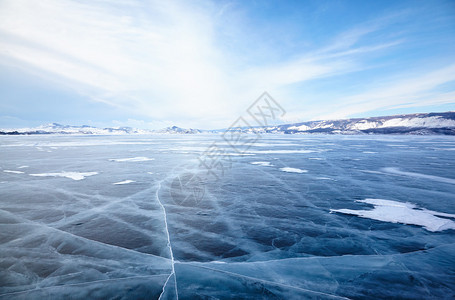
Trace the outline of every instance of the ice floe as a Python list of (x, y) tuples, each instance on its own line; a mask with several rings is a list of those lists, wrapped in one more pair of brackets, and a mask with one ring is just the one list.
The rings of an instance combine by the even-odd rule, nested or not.
[(363, 200), (357, 200), (356, 202), (366, 203), (375, 206), (372, 210), (330, 209), (331, 212), (335, 212), (357, 216), (386, 222), (407, 224), (421, 226), (428, 230), (433, 232), (446, 230), (449, 229), (455, 229), (455, 222), (446, 218), (455, 218), (455, 214), (450, 214), (428, 210), (417, 206), (411, 203), (405, 203), (391, 200), (377, 199), (367, 199)]
[(89, 176), (97, 175), (99, 173), (97, 172), (60, 172), (58, 173), (45, 173), (33, 174), (29, 174), (30, 176), (43, 177), (63, 177), (75, 180), (82, 180)]
[(305, 170), (304, 170), (297, 168), (288, 167), (284, 167), (279, 169), (284, 172), (295, 173), (305, 173), (309, 171)]
[(121, 185), (126, 184), (133, 183), (136, 181), (130, 180), (126, 180), (122, 181), (119, 182), (113, 183), (115, 185)]
[(149, 161), (154, 160), (154, 158), (142, 157), (134, 157), (132, 158), (127, 158), (113, 159), (109, 159), (110, 161), (121, 162), (136, 162)]

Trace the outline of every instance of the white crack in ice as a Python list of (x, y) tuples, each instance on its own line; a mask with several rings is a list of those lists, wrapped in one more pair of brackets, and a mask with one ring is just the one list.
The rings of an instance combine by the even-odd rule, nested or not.
[(161, 188), (161, 182), (158, 183), (158, 188), (156, 192), (156, 198), (158, 202), (162, 209), (164, 217), (165, 229), (167, 237), (167, 246), (169, 249), (171, 260), (171, 272), (166, 280), (161, 293), (158, 299), (161, 299), (165, 291), (165, 289), (169, 280), (172, 275), (174, 275), (175, 290), (176, 294), (176, 298), (178, 299), (178, 293), (176, 277), (175, 270), (175, 264), (172, 247), (170, 239), (169, 228), (168, 230), (167, 215), (166, 210), (159, 197), (159, 192)]

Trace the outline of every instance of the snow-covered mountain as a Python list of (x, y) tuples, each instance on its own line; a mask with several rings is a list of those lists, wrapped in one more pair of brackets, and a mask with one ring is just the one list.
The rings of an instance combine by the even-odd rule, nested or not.
[(82, 134), (105, 135), (139, 134), (154, 134), (152, 133), (170, 134), (179, 133), (184, 134), (199, 133), (200, 131), (196, 129), (184, 129), (176, 126), (170, 127), (160, 130), (152, 130), (136, 129), (129, 127), (123, 127), (101, 128), (86, 125), (80, 126), (63, 125), (55, 123), (48, 124), (32, 128), (8, 129), (0, 129), (0, 134), (17, 135), (42, 134)]
[(169, 127), (159, 130), (153, 132), (156, 133), (166, 133), (177, 134), (193, 134), (200, 133), (203, 131), (196, 129), (186, 129), (175, 126), (171, 126), (173, 127)]
[[(387, 116), (381, 117), (359, 118), (336, 120), (327, 120), (313, 121), (267, 127), (239, 128), (242, 132), (259, 133), (309, 134), (313, 133), (336, 134), (435, 134), (455, 135), (455, 112), (446, 112), (442, 113), (427, 113)], [(0, 129), (0, 134), (15, 135), (38, 134), (84, 134), (107, 135), (130, 134), (183, 134), (216, 133), (225, 131), (227, 129), (219, 130), (212, 130), (186, 129), (175, 126), (169, 127), (159, 130), (152, 130), (136, 129), (128, 127), (98, 128), (86, 125), (78, 126), (63, 125), (55, 123), (45, 125), (33, 128), (9, 129)]]
[(51, 123), (49, 124), (43, 125), (36, 127), (31, 128), (9, 129), (0, 129), (0, 133), (13, 135), (16, 134), (95, 134), (100, 135), (107, 134), (111, 135), (116, 134), (120, 134), (147, 133), (150, 131), (135, 129), (128, 127), (103, 128), (99, 128), (91, 126), (85, 125), (79, 126), (63, 125), (56, 123)]
[(317, 133), (334, 134), (438, 134), (455, 135), (455, 112), (445, 112), (443, 113), (427, 113), (387, 116), (381, 117), (359, 118), (336, 120), (327, 120), (313, 121), (267, 127), (248, 128), (241, 128), (247, 132), (270, 133), (303, 134)]

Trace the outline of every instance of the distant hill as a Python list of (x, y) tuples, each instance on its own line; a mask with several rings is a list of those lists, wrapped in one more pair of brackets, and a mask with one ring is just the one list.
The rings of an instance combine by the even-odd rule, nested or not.
[[(241, 128), (237, 130), (248, 133), (271, 133), (294, 134), (401, 134), (428, 135), (436, 134), (441, 135), (455, 135), (455, 112), (444, 112), (442, 113), (428, 113), (412, 114), (365, 118), (357, 118), (337, 120), (327, 120), (313, 121), (265, 127)], [(33, 128), (9, 129), (0, 129), (0, 134), (5, 135), (57, 134), (82, 134), (105, 135), (138, 134), (184, 134), (217, 133), (227, 130), (212, 130), (186, 129), (175, 126), (169, 127), (159, 130), (152, 130), (136, 129), (129, 127), (99, 128), (85, 125), (79, 126), (62, 125), (57, 123), (52, 123)]]

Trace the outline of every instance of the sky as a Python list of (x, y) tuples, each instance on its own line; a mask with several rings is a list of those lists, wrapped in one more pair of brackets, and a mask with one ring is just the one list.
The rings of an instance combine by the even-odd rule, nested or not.
[(0, 0), (0, 128), (30, 127), (53, 122), (64, 124), (108, 127), (125, 126), (156, 129), (174, 125), (186, 128), (214, 129), (227, 127), (239, 117), (245, 115), (248, 107), (266, 90), (287, 112), (277, 123), (293, 123), (313, 120), (376, 116), (423, 112), (455, 111), (455, 1), (386, 1), (247, 1), (222, 1), (199, 0), (175, 1), (39, 0)]

